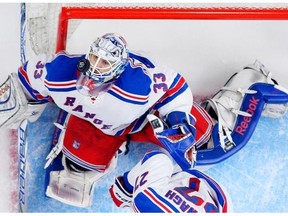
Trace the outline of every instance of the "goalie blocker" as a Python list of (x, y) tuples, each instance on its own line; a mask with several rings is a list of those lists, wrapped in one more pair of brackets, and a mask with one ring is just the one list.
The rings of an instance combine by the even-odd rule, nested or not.
[(46, 106), (47, 105), (37, 101), (30, 101), (24, 91), (19, 81), (18, 77), (16, 73), (11, 73), (8, 77), (6, 81), (0, 86), (0, 128), (11, 128), (16, 129), (25, 118), (31, 122), (36, 121), (40, 116)]

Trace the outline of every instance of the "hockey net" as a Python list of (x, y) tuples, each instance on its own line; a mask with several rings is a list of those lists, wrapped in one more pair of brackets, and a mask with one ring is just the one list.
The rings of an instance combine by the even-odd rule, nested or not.
[(277, 20), (288, 19), (288, 8), (287, 4), (252, 4), (248, 5), (238, 4), (182, 4), (170, 4), (167, 3), (161, 4), (79, 4), (42, 3), (38, 4), (33, 3), (27, 4), (22, 4), (22, 17), (25, 16), (25, 22), (22, 23), (22, 34), (25, 29), (25, 36), (22, 35), (22, 41), (26, 38), (26, 42), (31, 47), (31, 51), (28, 55), (44, 53), (53, 53), (66, 48), (66, 44), (67, 40), (77, 28), (82, 20), (87, 19), (123, 19), (127, 20), (131, 19), (150, 20), (189, 20), (193, 19), (198, 20), (200, 19), (205, 20), (209, 19), (214, 20), (247, 20), (254, 19), (263, 20), (268, 19), (272, 20), (277, 19)]

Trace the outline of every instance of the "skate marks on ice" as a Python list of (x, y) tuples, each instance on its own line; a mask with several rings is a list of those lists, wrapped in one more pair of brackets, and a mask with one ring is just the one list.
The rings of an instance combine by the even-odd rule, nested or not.
[[(235, 212), (288, 212), (288, 207), (284, 200), (288, 200), (288, 179), (287, 175), (288, 169), (288, 131), (288, 116), (276, 119), (261, 117), (257, 127), (251, 139), (245, 147), (240, 151), (227, 160), (215, 165), (204, 171), (227, 189), (232, 200)], [(45, 197), (44, 185), (45, 175), (44, 165), (46, 156), (50, 148), (51, 139), (54, 129), (52, 124), (57, 118), (59, 109), (53, 105), (49, 105), (38, 121), (28, 126), (28, 151), (30, 155), (28, 159), (28, 199), (27, 208), (29, 212), (130, 212), (130, 210), (117, 208), (111, 201), (108, 190), (113, 181), (115, 176), (119, 175), (133, 167), (147, 150), (158, 148), (150, 144), (138, 143), (133, 143), (129, 146), (130, 150), (127, 155), (120, 155), (118, 161), (117, 169), (102, 179), (98, 184), (95, 190), (93, 204), (90, 208), (84, 209), (66, 205), (52, 199)]]

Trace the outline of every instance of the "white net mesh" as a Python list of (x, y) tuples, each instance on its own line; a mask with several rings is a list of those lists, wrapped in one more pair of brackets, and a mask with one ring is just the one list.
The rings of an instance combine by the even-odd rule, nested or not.
[[(54, 53), (56, 47), (58, 24), (58, 19), (60, 11), (63, 5), (61, 4), (52, 4), (26, 4), (26, 18), (27, 38), (31, 48), (30, 53), (28, 49), (28, 55), (38, 54), (43, 53)], [(69, 31), (72, 32), (77, 26), (80, 22), (80, 20), (77, 22), (72, 22), (75, 24), (69, 26)]]

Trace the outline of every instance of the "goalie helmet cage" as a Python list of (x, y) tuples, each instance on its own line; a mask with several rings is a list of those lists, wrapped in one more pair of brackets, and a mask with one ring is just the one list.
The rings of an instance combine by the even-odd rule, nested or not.
[[(31, 48), (35, 54), (55, 52), (66, 49), (66, 43), (68, 38), (78, 26), (80, 21), (84, 19), (122, 19), (161, 20), (238, 20), (288, 20), (288, 4), (238, 4), (196, 4), (167, 3), (159, 4), (103, 4), (53, 4), (36, 4), (31, 3), (26, 6), (26, 24)], [(72, 19), (75, 24), (72, 25)]]

